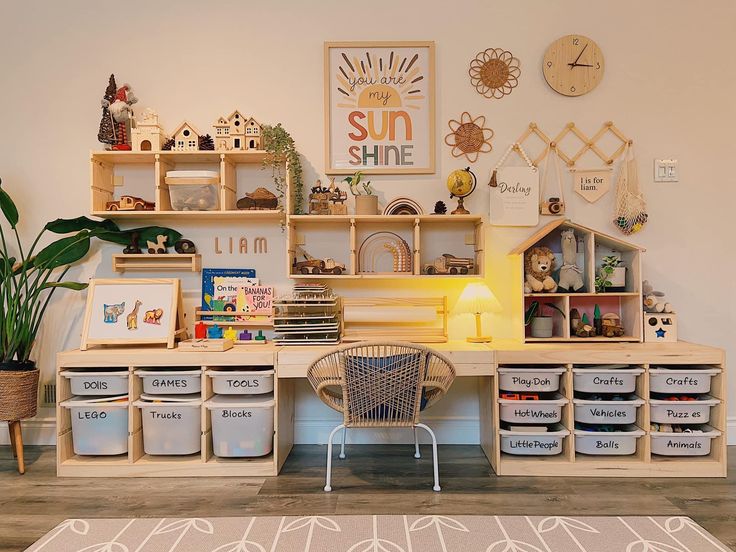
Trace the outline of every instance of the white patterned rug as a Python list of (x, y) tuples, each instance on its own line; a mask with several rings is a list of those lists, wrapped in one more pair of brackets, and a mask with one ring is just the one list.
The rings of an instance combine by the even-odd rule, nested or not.
[(623, 552), (729, 552), (727, 548), (700, 526), (687, 517), (598, 517), (440, 516), (360, 515), (354, 516), (265, 517), (189, 519), (72, 519), (62, 523), (29, 548), (27, 552), (332, 552)]

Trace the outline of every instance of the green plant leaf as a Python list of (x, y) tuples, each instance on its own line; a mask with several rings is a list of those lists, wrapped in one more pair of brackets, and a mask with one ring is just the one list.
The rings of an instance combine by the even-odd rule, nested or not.
[(563, 310), (562, 310), (556, 305), (548, 302), (544, 305), (550, 307), (556, 310), (560, 313), (563, 318), (566, 318), (566, 315)]
[(81, 259), (88, 253), (90, 246), (90, 234), (88, 230), (84, 230), (78, 234), (60, 239), (50, 244), (40, 251), (33, 261), (33, 265), (38, 268), (47, 269), (59, 267), (65, 265), (71, 264)]
[(536, 313), (540, 306), (539, 301), (532, 301), (525, 313), (525, 326), (528, 326), (531, 322), (532, 319)]
[(120, 231), (119, 227), (112, 220), (106, 219), (99, 222), (83, 216), (72, 219), (57, 219), (46, 224), (45, 229), (58, 234), (64, 234), (74, 232), (78, 232), (82, 230), (105, 230), (115, 232)]
[(71, 282), (48, 282), (40, 287), (40, 289), (57, 288), (63, 288), (78, 291), (88, 288), (89, 283)]
[[(14, 230), (19, 220), (19, 213), (12, 199), (8, 193), (0, 187), (0, 208), (9, 224)], [(1, 186), (1, 179), (0, 184)]]
[(182, 238), (182, 234), (179, 232), (170, 228), (154, 226), (148, 226), (115, 232), (107, 231), (98, 231), (94, 232), (94, 236), (106, 241), (122, 245), (128, 245), (131, 241), (134, 233), (138, 233), (140, 246), (144, 248), (146, 241), (156, 241), (158, 235), (165, 235), (167, 239), (166, 243), (167, 247), (173, 247), (174, 243)]

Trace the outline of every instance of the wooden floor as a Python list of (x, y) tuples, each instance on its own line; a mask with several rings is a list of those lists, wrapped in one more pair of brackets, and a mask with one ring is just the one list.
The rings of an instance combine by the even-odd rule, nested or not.
[(730, 547), (736, 548), (736, 454), (730, 454), (729, 479), (616, 479), (495, 477), (478, 446), (440, 446), (442, 493), (432, 493), (430, 449), (423, 450), (425, 457), (418, 461), (413, 458), (413, 446), (348, 446), (348, 460), (335, 460), (333, 493), (323, 493), (325, 446), (296, 446), (278, 478), (122, 479), (58, 479), (55, 474), (53, 447), (26, 447), (28, 465), (26, 475), (18, 476), (8, 447), (0, 447), (0, 552), (21, 551), (65, 518), (132, 517), (164, 517), (333, 514), (398, 514), (411, 513), (531, 515), (689, 515)]

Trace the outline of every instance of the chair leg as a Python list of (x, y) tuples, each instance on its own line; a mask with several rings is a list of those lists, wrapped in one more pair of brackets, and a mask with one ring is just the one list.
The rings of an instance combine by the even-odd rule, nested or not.
[(442, 489), (439, 484), (438, 461), (438, 457), (437, 444), (436, 437), (432, 429), (428, 426), (419, 422), (416, 427), (421, 427), (427, 431), (430, 435), (432, 439), (433, 459), (434, 479), (434, 483), (433, 490), (438, 492)]
[(346, 458), (345, 451), (345, 447), (347, 428), (345, 427), (344, 426), (342, 434), (341, 449), (339, 454), (339, 458), (341, 459), (345, 459)]
[(327, 455), (326, 482), (324, 489), (325, 492), (329, 492), (332, 490), (331, 483), (332, 457), (332, 446), (334, 437), (337, 432), (345, 427), (344, 424), (340, 424), (331, 431), (328, 442)]
[(413, 428), (414, 436), (415, 450), (414, 457), (417, 459), (421, 458), (418, 436), (416, 427)]
[(14, 446), (17, 458), (18, 470), (19, 474), (23, 475), (25, 472), (24, 456), (22, 436), (21, 423), (20, 421), (11, 422), (13, 426), (12, 430), (13, 434), (13, 438)]

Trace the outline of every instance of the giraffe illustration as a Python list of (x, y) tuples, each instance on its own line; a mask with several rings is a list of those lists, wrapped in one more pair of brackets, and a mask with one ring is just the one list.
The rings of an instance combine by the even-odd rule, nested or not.
[(127, 322), (127, 326), (128, 330), (137, 330), (138, 326), (138, 313), (139, 309), (142, 304), (141, 300), (136, 300), (134, 308), (127, 316), (126, 320)]

